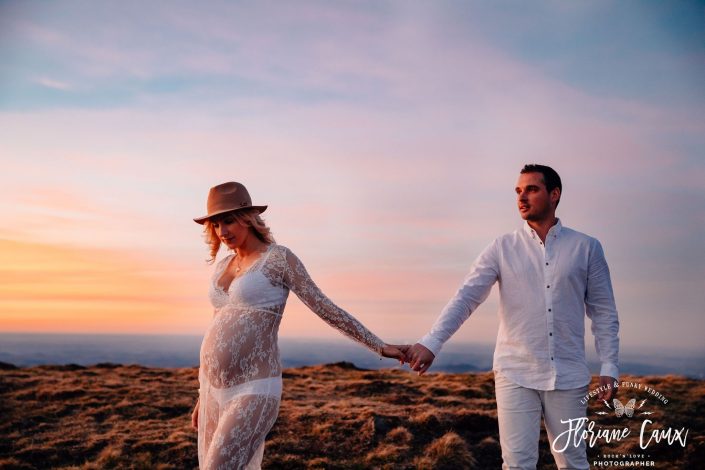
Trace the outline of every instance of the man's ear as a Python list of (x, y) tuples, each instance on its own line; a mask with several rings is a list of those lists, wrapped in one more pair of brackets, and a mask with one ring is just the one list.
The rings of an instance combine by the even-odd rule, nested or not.
[(560, 199), (561, 193), (561, 189), (557, 187), (555, 187), (550, 193), (550, 199), (551, 201), (554, 205), (555, 206)]

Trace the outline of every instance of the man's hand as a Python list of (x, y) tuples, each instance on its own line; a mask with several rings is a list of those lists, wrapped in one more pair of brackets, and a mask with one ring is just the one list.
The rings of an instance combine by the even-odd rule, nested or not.
[(435, 356), (431, 351), (424, 346), (418, 343), (416, 343), (407, 350), (406, 355), (406, 362), (409, 362), (411, 369), (415, 371), (420, 375), (424, 374), (432, 364)]
[(385, 344), (381, 351), (382, 356), (397, 359), (402, 366), (404, 364), (407, 351), (410, 346), (406, 345), (397, 345)]
[(617, 382), (617, 379), (609, 376), (600, 376), (599, 381), (599, 386), (603, 389), (597, 394), (597, 399), (602, 400), (608, 401), (616, 396), (617, 391), (613, 386), (614, 382)]

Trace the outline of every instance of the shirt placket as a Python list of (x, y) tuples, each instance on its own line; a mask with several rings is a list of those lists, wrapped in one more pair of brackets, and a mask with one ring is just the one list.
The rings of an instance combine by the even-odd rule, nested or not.
[(554, 256), (556, 235), (549, 232), (546, 237), (546, 243), (542, 242), (537, 234), (532, 231), (532, 236), (539, 244), (543, 258), (543, 277), (545, 284), (544, 294), (545, 304), (546, 323), (548, 342), (549, 363), (551, 371), (551, 375), (555, 384), (556, 373), (555, 358), (555, 347), (553, 331), (554, 331), (553, 300), (553, 294), (554, 288), (552, 285), (554, 277)]
[(555, 384), (556, 373), (555, 354), (554, 319), (553, 303), (555, 287), (553, 284), (555, 276), (555, 268), (554, 264), (555, 257), (556, 235), (549, 232), (546, 237), (546, 243), (542, 245), (544, 257), (543, 269), (544, 273), (544, 279), (546, 283), (545, 295), (545, 305), (547, 320), (546, 324), (547, 330), (549, 354), (549, 360), (552, 376)]

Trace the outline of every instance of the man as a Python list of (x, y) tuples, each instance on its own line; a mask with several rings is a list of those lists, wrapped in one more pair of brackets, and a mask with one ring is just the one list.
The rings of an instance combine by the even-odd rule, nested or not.
[[(586, 395), (590, 377), (584, 350), (584, 314), (591, 319), (595, 345), (601, 363), (599, 399), (610, 400), (614, 393), (613, 383), (618, 379), (618, 320), (608, 267), (600, 244), (596, 239), (562, 226), (555, 214), (563, 190), (559, 175), (550, 167), (532, 164), (522, 168), (515, 188), (520, 216), (526, 221), (521, 229), (497, 238), (477, 258), (457, 293), (446, 306), (428, 334), (406, 350), (406, 358), (413, 370), (423, 374), (430, 366), (443, 345), (487, 297), (494, 283), (498, 281), (500, 295), (499, 328), (493, 362), (503, 468), (536, 469), (541, 416), (543, 416), (550, 443), (568, 429), (567, 420), (586, 416), (586, 405), (580, 401)], [(588, 469), (584, 440), (580, 439), (578, 445), (550, 446), (558, 468)]]

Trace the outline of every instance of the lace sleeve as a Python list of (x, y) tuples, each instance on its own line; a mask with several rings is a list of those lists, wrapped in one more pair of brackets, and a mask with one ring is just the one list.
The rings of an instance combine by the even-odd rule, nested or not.
[(286, 249), (285, 254), (286, 259), (284, 265), (283, 284), (297, 295), (302, 302), (327, 323), (352, 339), (366, 346), (380, 355), (385, 343), (370, 331), (351, 315), (333, 303), (318, 287), (310, 277), (303, 264), (290, 250)]

